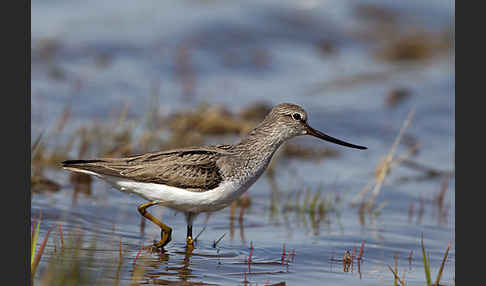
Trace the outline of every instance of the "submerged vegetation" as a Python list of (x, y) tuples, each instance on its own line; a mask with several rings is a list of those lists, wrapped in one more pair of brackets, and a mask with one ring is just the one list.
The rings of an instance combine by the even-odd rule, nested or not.
[[(66, 183), (57, 181), (48, 175), (58, 170), (60, 161), (67, 159), (126, 155), (196, 145), (212, 144), (216, 139), (220, 142), (232, 142), (250, 130), (261, 121), (270, 108), (269, 104), (260, 102), (243, 108), (240, 112), (233, 112), (220, 105), (203, 104), (192, 110), (163, 114), (152, 104), (145, 115), (137, 120), (129, 117), (129, 105), (113, 113), (111, 120), (102, 124), (98, 122), (85, 124), (75, 129), (64, 130), (69, 124), (71, 107), (67, 105), (52, 130), (42, 132), (35, 139), (31, 147), (32, 161), (31, 192), (59, 192)], [(338, 158), (342, 154), (335, 148), (307, 146), (291, 142), (284, 145), (273, 161), (265, 176), (270, 187), (268, 210), (270, 221), (276, 223), (283, 222), (287, 227), (293, 223), (302, 224), (304, 229), (311, 228), (313, 236), (319, 237), (322, 225), (336, 224), (342, 229), (341, 215), (348, 213), (347, 204), (358, 208), (358, 218), (360, 226), (365, 227), (367, 223), (373, 225), (373, 221), (387, 205), (386, 201), (376, 203), (382, 187), (394, 167), (401, 166), (423, 173), (420, 179), (444, 178), (437, 193), (427, 202), (421, 195), (416, 205), (412, 199), (408, 211), (409, 223), (417, 215), (417, 224), (421, 223), (426, 207), (436, 207), (440, 223), (444, 224), (447, 220), (449, 209), (446, 202), (446, 194), (453, 171), (445, 171), (432, 168), (411, 159), (420, 149), (420, 144), (405, 132), (410, 125), (414, 114), (412, 109), (395, 139), (390, 150), (376, 166), (373, 179), (356, 195), (350, 199), (346, 198), (347, 190), (335, 190), (318, 186), (301, 185), (298, 189), (280, 188), (275, 179), (278, 167), (284, 165), (291, 159), (313, 162)], [(49, 228), (38, 247), (41, 217), (32, 221), (31, 280), (43, 285), (92, 284), (109, 282), (117, 285), (122, 281), (135, 285), (149, 282), (167, 284), (174, 281), (161, 279), (161, 275), (149, 275), (153, 267), (169, 260), (161, 253), (158, 258), (145, 253), (141, 247), (124, 246), (119, 236), (119, 254), (109, 263), (99, 262), (99, 250), (95, 237), (87, 244), (81, 231), (76, 231), (65, 236), (59, 224), (56, 238), (52, 236), (53, 228)], [(239, 272), (231, 272), (226, 274), (241, 276), (243, 285), (250, 284), (249, 277), (267, 275), (279, 275), (291, 272), (297, 249), (286, 249), (284, 244), (280, 258), (256, 258), (254, 254), (260, 252), (258, 246), (250, 242), (250, 250), (241, 262), (233, 262), (234, 266), (244, 264), (247, 268)], [(229, 239), (233, 241), (235, 221), (239, 223), (241, 240), (244, 243), (245, 215), (255, 207), (255, 199), (247, 193), (231, 205), (230, 213)], [(342, 258), (329, 257), (329, 264), (342, 263), (344, 272), (363, 274), (362, 267), (367, 258), (363, 255), (365, 243), (363, 240), (359, 248), (346, 249)], [(88, 175), (71, 173), (68, 182), (73, 188), (73, 205), (78, 194), (91, 195), (92, 178)], [(186, 255), (180, 267), (171, 268), (167, 266), (169, 277), (175, 269), (179, 279), (193, 285), (205, 284), (191, 280), (190, 259), (192, 255)], [(427, 285), (439, 285), (451, 244), (447, 249), (435, 282), (432, 282), (429, 259), (421, 240), (426, 281)], [(399, 271), (395, 253), (395, 267), (388, 265), (388, 269), (393, 273), (395, 284), (405, 285), (406, 279)], [(210, 244), (218, 253), (226, 235), (224, 231)], [(400, 143), (409, 148), (405, 155), (396, 155)], [(392, 183), (402, 184), (415, 179), (402, 177)], [(420, 252), (411, 248), (409, 258), (411, 268), (413, 255)], [(392, 109), (402, 99), (389, 99)], [(46, 245), (48, 254), (43, 266), (38, 270), (41, 258), (46, 256)], [(272, 279), (266, 279), (265, 285), (284, 285), (286, 283), (269, 284)], [(269, 269), (260, 267), (274, 267), (279, 265), (284, 269)], [(142, 218), (141, 231), (143, 237), (145, 222)], [(197, 243), (205, 228), (194, 238)], [(103, 265), (103, 269), (97, 269), (98, 262)], [(222, 257), (216, 256), (220, 266)], [(125, 277), (128, 270), (131, 277)], [(51, 247), (47, 244), (50, 237)]]
[[(240, 113), (232, 113), (220, 106), (203, 105), (193, 111), (176, 113), (162, 117), (152, 110), (149, 116), (169, 122), (166, 126), (146, 125), (137, 126), (135, 122), (127, 120), (127, 108), (111, 123), (82, 126), (71, 134), (66, 145), (61, 148), (59, 142), (53, 145), (69, 119), (68, 106), (49, 136), (39, 135), (32, 145), (32, 192), (58, 192), (62, 184), (44, 176), (45, 171), (58, 169), (58, 161), (73, 157), (102, 156), (122, 156), (134, 153), (210, 142), (211, 136), (216, 136), (221, 140), (235, 140), (262, 119), (269, 106), (261, 103), (243, 109)], [(31, 266), (32, 280), (41, 285), (96, 284), (112, 283), (116, 286), (123, 281), (136, 285), (152, 282), (165, 284), (172, 282), (150, 274), (154, 264), (169, 260), (163, 253), (157, 258), (137, 247), (123, 246), (122, 237), (118, 238), (119, 252), (110, 264), (98, 255), (97, 239), (93, 238), (87, 244), (82, 232), (77, 230), (65, 236), (59, 224), (56, 237), (52, 236), (53, 227), (47, 231), (40, 246), (38, 245), (41, 216), (32, 222), (32, 247)], [(304, 148), (292, 142), (287, 144), (275, 159), (266, 176), (270, 188), (269, 218), (277, 223), (283, 216), (283, 223), (288, 224), (294, 220), (313, 230), (312, 234), (319, 237), (321, 224), (330, 225), (336, 223), (343, 229), (340, 218), (345, 211), (347, 202), (359, 206), (358, 217), (360, 224), (364, 227), (367, 213), (371, 222), (387, 204), (386, 200), (376, 205), (375, 201), (386, 177), (392, 167), (406, 162), (418, 149), (418, 144), (412, 144), (407, 155), (396, 157), (395, 152), (413, 116), (411, 111), (390, 151), (376, 169), (374, 187), (369, 198), (365, 200), (365, 194), (371, 190), (372, 183), (350, 200), (346, 199), (346, 191), (336, 192), (319, 186), (315, 187), (309, 186), (293, 190), (281, 190), (275, 179), (275, 167), (291, 158), (314, 161), (339, 156), (339, 152), (332, 149), (317, 147)], [(250, 250), (241, 262), (233, 262), (234, 265), (245, 264), (245, 271), (226, 273), (231, 276), (242, 276), (242, 284), (253, 284), (248, 280), (253, 276), (289, 274), (295, 259), (296, 248), (288, 249), (283, 245), (281, 256), (274, 259), (254, 257), (261, 250), (250, 241)], [(344, 272), (358, 273), (360, 278), (363, 274), (364, 250), (365, 242), (361, 241), (361, 247), (345, 250), (342, 258), (337, 258), (331, 253), (329, 264), (342, 263)], [(234, 237), (234, 219), (239, 222), (241, 239), (245, 241), (244, 232), (245, 214), (251, 211), (255, 200), (247, 193), (231, 205), (230, 216), (230, 240)], [(448, 212), (445, 202), (450, 173), (436, 172), (444, 179), (437, 193), (432, 199), (442, 221)], [(90, 196), (92, 180), (90, 176), (74, 173), (69, 175), (69, 182), (74, 188), (73, 204), (79, 192)], [(427, 285), (439, 285), (450, 245), (441, 264), (435, 284), (431, 282), (429, 259), (425, 252), (422, 241), (422, 248)], [(191, 285), (201, 285), (205, 283), (188, 282), (191, 277), (190, 264), (191, 255), (186, 254), (181, 268), (177, 267), (177, 276)], [(406, 280), (398, 271), (395, 254), (395, 267), (388, 266), (397, 284), (405, 285)], [(227, 236), (225, 232), (212, 242), (212, 248), (219, 253), (221, 241)], [(37, 270), (45, 251), (49, 237), (52, 243), (41, 271)], [(424, 213), (424, 199), (420, 198), (417, 222), (421, 221)], [(416, 211), (412, 200), (408, 213), (410, 222)], [(206, 120), (202, 120), (209, 111), (218, 115)], [(271, 279), (266, 279), (265, 285), (285, 285), (285, 282), (270, 284)], [(418, 253), (417, 249), (412, 249), (408, 258), (412, 266), (412, 253)], [(260, 269), (265, 266), (272, 268), (280, 264), (284, 269)], [(195, 238), (196, 243), (204, 231), (205, 226)], [(141, 234), (146, 224), (142, 218)], [(99, 263), (103, 265), (102, 269), (96, 268)], [(221, 258), (217, 255), (219, 265)], [(130, 277), (125, 274), (128, 269)], [(431, 172), (429, 168), (423, 171)]]
[[(153, 254), (143, 249), (143, 244), (137, 249), (129, 250), (120, 237), (118, 241), (113, 237), (109, 243), (114, 247), (110, 250), (111, 255), (102, 255), (97, 245), (101, 241), (95, 236), (87, 239), (82, 230), (74, 227), (67, 233), (63, 232), (62, 225), (58, 225), (54, 235), (50, 235), (54, 228), (50, 228), (44, 236), (41, 246), (37, 246), (41, 216), (32, 221), (31, 281), (37, 285), (118, 285), (128, 283), (132, 285), (138, 285), (150, 283), (159, 284), (170, 284), (176, 281), (162, 279), (160, 270), (153, 273), (153, 267), (161, 263), (166, 265), (167, 274), (174, 273), (180, 280), (190, 285), (207, 285), (196, 281), (188, 282), (191, 277), (191, 258), (196, 258), (199, 254), (194, 254), (190, 251), (180, 252), (185, 257), (179, 266), (169, 266), (168, 262), (169, 256), (174, 254), (162, 253)], [(252, 276), (272, 276), (288, 273), (296, 260), (298, 250), (294, 248), (290, 249), (283, 243), (280, 256), (272, 258), (259, 257), (257, 253), (266, 251), (251, 243), (242, 261), (224, 262), (238, 267), (242, 265), (241, 272), (230, 272), (223, 275), (242, 277), (242, 284), (253, 285), (249, 280)], [(363, 268), (367, 262), (365, 246), (366, 242), (362, 241), (359, 246), (345, 251), (343, 257), (337, 257), (332, 253), (328, 260), (331, 268), (333, 264), (341, 264), (343, 272), (357, 273), (362, 280), (363, 275)], [(409, 269), (413, 267), (413, 253), (421, 253), (426, 286), (439, 286), (441, 279), (452, 243), (452, 240), (445, 251), (434, 282), (432, 280), (430, 257), (425, 248), (422, 234), (420, 249), (411, 249), (408, 259)], [(392, 272), (394, 279), (394, 285), (407, 285), (405, 274), (407, 270), (399, 271), (398, 264), (398, 256), (395, 251), (394, 258), (394, 266), (386, 265), (387, 269)], [(217, 265), (221, 265), (220, 249), (217, 245), (224, 237), (224, 233), (212, 246), (217, 249), (216, 255)], [(272, 284), (268, 283), (275, 278), (266, 279), (265, 285), (285, 285), (285, 281)], [(47, 255), (44, 250), (49, 239), (53, 245)], [(42, 258), (45, 262), (40, 272), (36, 270)], [(299, 259), (305, 264), (305, 256)], [(128, 268), (129, 275), (125, 274)]]
[[(436, 286), (443, 285), (440, 282), (444, 268), (452, 242), (451, 240), (448, 245), (445, 251), (440, 267), (437, 274), (436, 281), (432, 282), (430, 266), (430, 259), (426, 252), (423, 239), (423, 235), (422, 233), (421, 244), (421, 249), (424, 267), (424, 270), (426, 282), (426, 286)], [(397, 280), (401, 286), (406, 286), (405, 280), (400, 278), (397, 267), (397, 257), (395, 253), (395, 266), (393, 269), (389, 264), (388, 266), (389, 270), (393, 273), (395, 280), (395, 285), (397, 285)], [(411, 265), (411, 257), (412, 251), (411, 251), (409, 259)]]
[[(445, 113), (454, 109), (444, 96), (452, 88), (442, 73), (454, 48), (452, 27), (425, 29), (407, 9), (392, 9), (392, 5), (352, 3), (345, 27), (320, 15), (317, 3), (306, 3), (300, 8), (267, 5), (238, 16), (238, 22), (220, 25), (233, 16), (230, 5), (224, 6), (225, 19), (208, 22), (187, 21), (193, 11), (187, 9), (172, 36), (160, 32), (154, 39), (143, 38), (154, 29), (139, 34), (137, 29), (127, 29), (126, 40), (81, 38), (89, 33), (75, 34), (80, 40), (61, 35), (34, 40), (32, 48), (33, 83), (33, 132), (31, 146), (31, 185), (33, 212), (31, 223), (31, 282), (36, 285), (282, 285), (324, 283), (359, 284), (408, 285), (454, 285), (455, 250), (452, 239), (443, 254), (444, 232), (454, 232), (454, 168), (441, 163), (454, 160), (426, 160), (447, 149), (442, 146), (454, 136), (445, 126), (454, 124)], [(222, 212), (198, 216), (194, 252), (188, 253), (176, 237), (186, 230), (174, 224), (174, 238), (167, 253), (148, 253), (144, 247), (161, 234), (145, 219), (137, 217), (136, 208), (123, 205), (134, 202), (99, 190), (96, 179), (84, 174), (60, 172), (59, 162), (70, 159), (123, 156), (190, 146), (233, 143), (259, 123), (274, 104), (283, 101), (301, 101), (303, 105), (322, 108), (323, 128), (342, 128), (368, 142), (356, 142), (370, 147), (367, 153), (356, 154), (335, 145), (290, 141), (281, 147), (257, 185)], [(182, 222), (181, 215), (159, 207), (154, 215)], [(127, 87), (128, 92), (99, 104), (100, 95), (114, 95)], [(217, 9), (217, 4), (201, 1), (196, 9)], [(425, 230), (428, 237), (437, 237), (426, 247), (420, 233)], [(45, 114), (60, 106), (60, 115), (54, 119)], [(137, 22), (152, 23), (149, 16), (143, 21), (134, 21), (129, 24), (137, 28)], [(204, 103), (216, 97), (225, 104)], [(100, 105), (101, 114), (87, 110)], [(250, 100), (272, 99), (245, 105)], [(168, 109), (182, 103), (182, 109)], [(338, 120), (326, 121), (339, 113)], [(52, 120), (49, 126), (43, 121), (47, 117)], [(92, 79), (100, 74), (102, 83)], [(84, 104), (79, 110), (72, 102)], [(135, 30), (137, 42), (130, 40)], [(137, 19), (128, 14), (122, 19)]]

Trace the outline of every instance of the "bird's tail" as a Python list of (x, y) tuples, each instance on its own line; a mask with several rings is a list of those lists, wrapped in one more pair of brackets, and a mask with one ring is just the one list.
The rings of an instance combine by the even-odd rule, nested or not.
[(88, 174), (93, 175), (98, 175), (96, 171), (95, 172), (96, 167), (96, 163), (104, 162), (102, 160), (98, 160), (94, 159), (96, 160), (68, 160), (61, 162), (61, 166), (63, 169), (75, 172), (79, 172)]

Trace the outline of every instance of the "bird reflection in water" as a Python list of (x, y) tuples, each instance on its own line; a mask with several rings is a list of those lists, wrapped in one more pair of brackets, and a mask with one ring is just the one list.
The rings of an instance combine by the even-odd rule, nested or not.
[[(161, 285), (170, 285), (176, 283), (176, 284), (193, 285), (200, 284), (200, 282), (194, 282), (188, 281), (192, 278), (197, 277), (191, 273), (194, 271), (191, 268), (191, 258), (193, 255), (193, 249), (188, 248), (184, 251), (180, 251), (170, 255), (169, 252), (159, 253), (157, 259), (149, 260), (142, 263), (142, 270), (135, 268), (132, 275), (132, 282), (138, 283), (149, 282), (150, 284)], [(176, 259), (180, 255), (184, 255), (183, 260), (175, 266), (169, 266), (169, 261), (173, 262), (175, 257)], [(176, 279), (166, 279), (174, 276)], [(161, 269), (165, 269), (162, 272)]]

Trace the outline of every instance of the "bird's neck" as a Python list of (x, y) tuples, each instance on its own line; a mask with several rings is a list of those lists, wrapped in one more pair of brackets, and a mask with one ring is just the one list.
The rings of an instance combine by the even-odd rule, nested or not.
[(244, 184), (250, 185), (259, 178), (268, 166), (275, 152), (285, 140), (281, 138), (271, 126), (267, 125), (263, 122), (249, 133), (249, 134), (232, 147), (233, 156), (224, 158), (225, 162), (225, 166), (232, 166), (222, 168), (223, 175), (230, 180), (236, 179), (244, 181)]
[(269, 153), (271, 157), (281, 144), (287, 140), (279, 130), (273, 125), (268, 122), (264, 121), (248, 133), (246, 137), (242, 138), (240, 142), (236, 144), (236, 148), (240, 150), (245, 150), (246, 152), (257, 153)]

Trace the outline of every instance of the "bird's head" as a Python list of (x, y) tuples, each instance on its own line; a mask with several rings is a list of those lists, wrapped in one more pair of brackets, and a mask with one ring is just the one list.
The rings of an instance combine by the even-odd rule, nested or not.
[(322, 132), (311, 127), (308, 123), (308, 116), (305, 110), (301, 107), (297, 105), (288, 103), (282, 103), (273, 107), (265, 119), (266, 124), (265, 125), (272, 129), (272, 132), (277, 133), (284, 139), (289, 139), (293, 137), (304, 135), (309, 135), (337, 144), (348, 147), (359, 149), (367, 149), (367, 147), (352, 144), (335, 138), (325, 134)]

